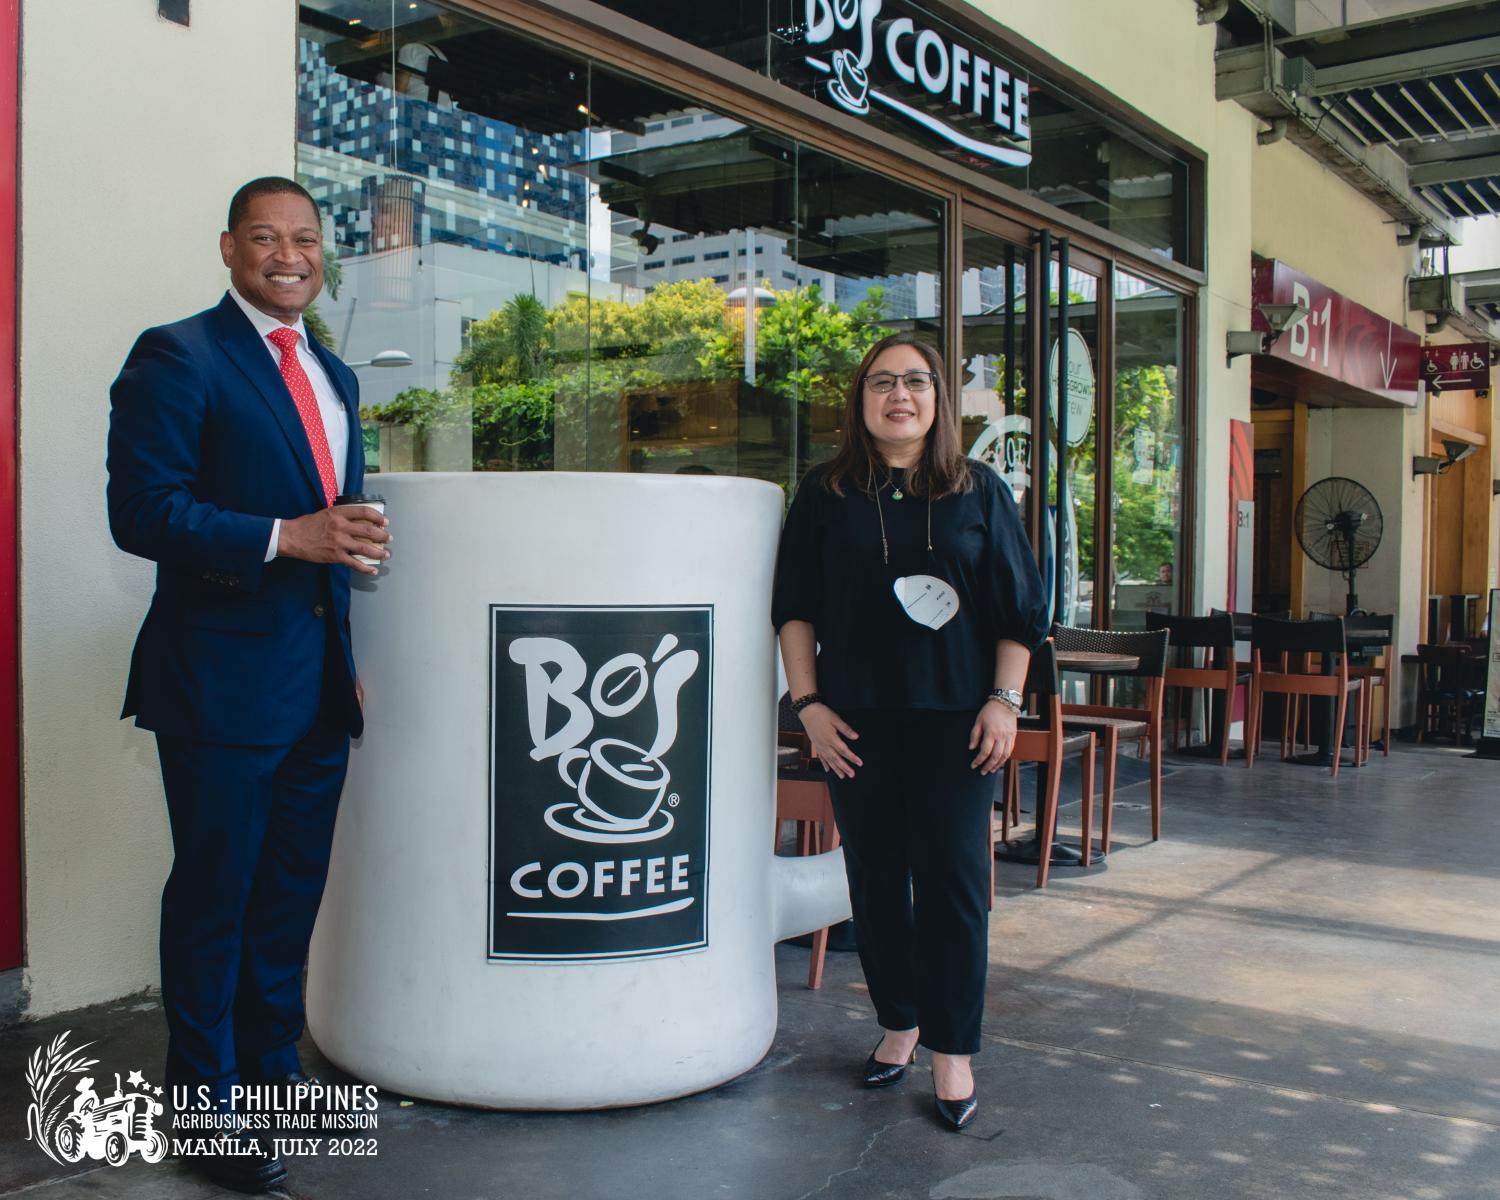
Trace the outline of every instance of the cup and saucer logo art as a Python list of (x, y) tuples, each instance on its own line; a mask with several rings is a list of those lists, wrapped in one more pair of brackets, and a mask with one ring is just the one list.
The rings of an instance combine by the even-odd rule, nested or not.
[(490, 912), (488, 957), (498, 960), (557, 961), (627, 958), (678, 952), (706, 946), (712, 627), (712, 607), (552, 607), (492, 605), (491, 618)]
[(24, 1073), (31, 1097), (27, 1112), (27, 1137), (59, 1164), (76, 1164), (86, 1158), (121, 1167), (134, 1154), (149, 1164), (163, 1160), (169, 1147), (168, 1135), (154, 1125), (164, 1112), (163, 1087), (150, 1085), (139, 1070), (130, 1070), (122, 1082), (121, 1074), (113, 1073), (113, 1091), (101, 1096), (98, 1077), (90, 1072), (100, 1064), (84, 1053), (92, 1043), (69, 1047), (70, 1030), (34, 1050)]

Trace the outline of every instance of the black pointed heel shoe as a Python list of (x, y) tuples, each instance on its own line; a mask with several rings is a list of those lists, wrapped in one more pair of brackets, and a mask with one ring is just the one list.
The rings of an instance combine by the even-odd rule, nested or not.
[(977, 1088), (968, 1097), (957, 1100), (946, 1100), (934, 1094), (934, 1100), (937, 1113), (942, 1123), (952, 1131), (960, 1131), (973, 1119), (977, 1111)]
[(915, 1049), (905, 1063), (887, 1063), (877, 1060), (874, 1050), (870, 1054), (865, 1065), (861, 1085), (868, 1088), (883, 1088), (899, 1083), (904, 1077), (907, 1066), (915, 1063)]

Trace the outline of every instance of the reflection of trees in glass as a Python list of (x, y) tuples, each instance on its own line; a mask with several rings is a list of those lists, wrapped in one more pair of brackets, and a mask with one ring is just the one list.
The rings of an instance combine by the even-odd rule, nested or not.
[[(847, 313), (824, 299), (821, 286), (815, 284), (799, 291), (773, 292), (774, 300), (756, 313), (757, 383), (777, 394), (804, 403), (837, 408), (843, 401), (849, 381), (868, 348), (886, 332), (880, 324), (885, 312), (884, 289), (876, 285)], [(736, 374), (743, 366), (743, 315), (740, 311), (730, 327), (711, 341), (703, 364), (722, 374)]]
[[(342, 266), (334, 246), (326, 243), (323, 249), (324, 281), (322, 290), (328, 294), (330, 300), (336, 301), (342, 284)], [(338, 346), (331, 331), (314, 302), (303, 313), (304, 322), (318, 342), (334, 353), (338, 353)]]
[(1177, 452), (1177, 366), (1168, 364), (1117, 370), (1115, 381), (1114, 484), (1114, 550), (1117, 578), (1156, 582), (1161, 563), (1175, 563), (1179, 492)]
[[(407, 388), (388, 404), (363, 410), (365, 420), (409, 427), (419, 438), (472, 425), (475, 470), (549, 470), (558, 423), (585, 421), (589, 399), (738, 378), (743, 371), (743, 309), (726, 303), (724, 293), (711, 279), (660, 284), (637, 303), (574, 294), (549, 310), (531, 295), (519, 295), (468, 328), (468, 347), (460, 354), (448, 389)], [(877, 286), (848, 313), (836, 308), (816, 286), (799, 291), (772, 292), (773, 300), (757, 310), (757, 385), (805, 405), (837, 405), (862, 354), (882, 335), (883, 294)]]

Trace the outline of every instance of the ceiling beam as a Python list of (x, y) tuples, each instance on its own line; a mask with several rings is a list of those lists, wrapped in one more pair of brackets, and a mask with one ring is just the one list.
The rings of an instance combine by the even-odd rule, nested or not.
[(1277, 37), (1275, 44), (1289, 54), (1305, 55), (1320, 65), (1329, 66), (1376, 58), (1420, 48), (1439, 46), (1500, 32), (1500, 0), (1459, 0), (1441, 7), (1417, 9), (1355, 23), (1313, 30), (1303, 34)]
[(1311, 72), (1311, 85), (1306, 90), (1308, 94), (1325, 95), (1392, 83), (1426, 79), (1439, 75), (1500, 65), (1500, 36), (1458, 42), (1376, 58), (1355, 61), (1333, 66), (1315, 67)]
[(1455, 150), (1460, 150), (1469, 158), (1500, 155), (1500, 134), (1467, 137), (1451, 143), (1436, 142), (1415, 144), (1403, 147), (1404, 156), (1413, 166), (1429, 163), (1446, 163), (1454, 157)]
[(1413, 186), (1423, 186), (1496, 176), (1500, 176), (1500, 154), (1475, 157), (1453, 158), (1414, 165), (1410, 170), (1410, 181)]

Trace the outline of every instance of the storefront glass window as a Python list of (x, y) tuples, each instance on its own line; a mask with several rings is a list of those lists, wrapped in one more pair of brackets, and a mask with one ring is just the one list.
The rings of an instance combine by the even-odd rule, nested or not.
[(299, 172), (329, 216), (329, 257), (338, 264), (314, 317), (345, 359), (360, 363), (393, 348), (411, 356), (409, 368), (360, 370), (370, 465), (387, 470), (618, 470), (749, 475), (788, 485), (834, 448), (842, 389), (866, 347), (889, 330), (913, 329), (941, 345), (942, 206), (933, 197), (575, 57), (436, 6), (368, 0), (312, 0), (302, 6), (299, 85)]
[(1115, 350), (1113, 472), (1114, 627), (1125, 629), (1144, 629), (1146, 611), (1176, 611), (1177, 573), (1181, 550), (1182, 454), (1182, 415), (1180, 380), (1184, 302), (1181, 297), (1124, 271), (1115, 272)]
[(987, 463), (1006, 480), (1029, 528), (1033, 519), (1031, 475), (1032, 426), (1027, 387), (1027, 350), (1030, 343), (1030, 323), (1026, 305), (1029, 251), (992, 234), (969, 226), (963, 233), (962, 328), (964, 366), (960, 389), (960, 414), (965, 448), (970, 457)]
[(1188, 163), (1185, 159), (1008, 57), (1003, 46), (986, 45), (913, 0), (733, 0), (707, 5), (698, 0), (602, 0), (607, 8), (799, 90), (896, 138), (914, 142), (1175, 260), (1195, 262), (1197, 232), (1191, 228)]
[[(1087, 272), (1070, 267), (1067, 277), (1066, 367), (1058, 347), (1062, 336), (1060, 263), (1052, 261), (1049, 272), (1048, 360), (1043, 371), (1048, 400), (1048, 514), (1045, 520), (1042, 555), (1044, 576), (1050, 585), (1056, 571), (1062, 574), (1061, 603), (1053, 618), (1061, 623), (1082, 626), (1095, 625), (1098, 366), (1100, 359), (1099, 278)], [(1058, 521), (1059, 406), (1067, 405), (1066, 472), (1067, 483), (1060, 546), (1054, 553)]]

